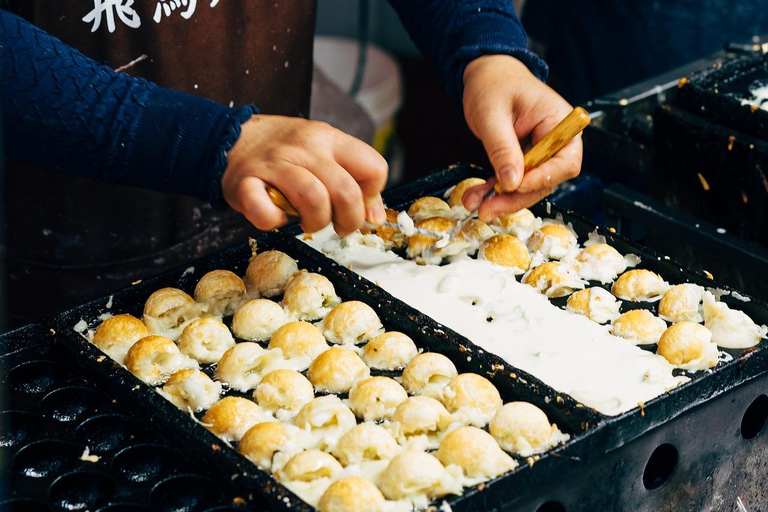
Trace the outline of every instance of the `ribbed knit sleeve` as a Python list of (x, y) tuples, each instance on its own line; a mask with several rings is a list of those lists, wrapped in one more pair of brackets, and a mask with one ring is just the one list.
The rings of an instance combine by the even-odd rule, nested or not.
[(495, 54), (511, 55), (520, 60), (540, 79), (546, 79), (548, 72), (546, 64), (535, 54), (527, 50), (526, 35), (519, 20), (514, 11), (511, 0), (390, 0), (414, 42), (428, 60), (436, 67), (445, 88), (458, 104), (462, 103), (464, 69), (470, 61), (482, 55)]
[(9, 157), (52, 170), (113, 183), (120, 183), (193, 196), (209, 201), (216, 207), (223, 207), (220, 180), (226, 166), (226, 153), (239, 137), (241, 124), (258, 111), (252, 106), (233, 109), (203, 98), (160, 88), (154, 84), (119, 73), (86, 57), (57, 39), (16, 16), (0, 9), (0, 97), (5, 128), (6, 152)]

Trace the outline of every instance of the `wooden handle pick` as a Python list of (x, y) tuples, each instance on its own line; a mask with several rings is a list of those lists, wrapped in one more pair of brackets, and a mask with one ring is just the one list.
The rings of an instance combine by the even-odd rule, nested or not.
[[(580, 107), (576, 107), (549, 133), (531, 148), (524, 156), (524, 171), (528, 171), (537, 167), (551, 158), (556, 154), (572, 139), (584, 130), (590, 123), (590, 117), (587, 111)], [(505, 192), (499, 182), (494, 187), (495, 191), (500, 194)]]
[(294, 207), (288, 200), (284, 194), (277, 189), (270, 185), (266, 185), (266, 190), (270, 198), (275, 205), (282, 210), (288, 215), (294, 217), (299, 217), (299, 213)]

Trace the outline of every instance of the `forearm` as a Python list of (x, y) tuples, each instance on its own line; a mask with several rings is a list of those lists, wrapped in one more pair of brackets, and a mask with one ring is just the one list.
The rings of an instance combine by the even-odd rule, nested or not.
[(207, 99), (163, 89), (151, 83), (119, 73), (84, 56), (55, 38), (15, 16), (0, 10), (0, 86), (8, 157), (60, 172), (116, 183), (121, 183), (189, 195), (221, 204), (220, 178), (226, 164), (226, 152), (238, 138), (241, 123), (250, 117), (254, 108), (230, 109)]
[(547, 75), (546, 64), (526, 48), (526, 36), (510, 0), (390, 0), (412, 38), (423, 54), (438, 70), (441, 80), (451, 96), (461, 105), (464, 69), (469, 62), (482, 55), (493, 54), (510, 55), (520, 60), (542, 81)]

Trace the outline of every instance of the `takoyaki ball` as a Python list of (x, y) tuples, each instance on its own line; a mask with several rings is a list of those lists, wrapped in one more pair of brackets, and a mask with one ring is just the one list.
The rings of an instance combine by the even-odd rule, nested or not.
[(461, 494), (462, 485), (451, 478), (453, 486), (446, 487), (445, 468), (435, 456), (421, 451), (407, 450), (394, 457), (379, 478), (379, 486), (386, 499), (395, 500), (415, 499), (420, 501), (419, 505), (427, 505), (428, 499), (450, 493)]
[(254, 398), (261, 407), (275, 415), (279, 419), (293, 417), (303, 406), (314, 398), (314, 390), (311, 383), (300, 373), (294, 370), (286, 369), (277, 369), (266, 374), (256, 387)]
[(442, 394), (443, 398), (443, 403), (456, 420), (463, 424), (467, 424), (482, 428), (486, 426), (491, 419), (502, 406), (502, 400), (496, 387), (487, 379), (477, 374), (471, 373), (463, 373), (452, 379), (444, 389)]
[(400, 403), (392, 416), (391, 423), (400, 443), (404, 445), (410, 445), (413, 440), (424, 449), (432, 449), (437, 448), (439, 439), (453, 421), (452, 417), (443, 405), (435, 399), (425, 396), (413, 396)]
[(487, 239), (480, 247), (478, 253), (478, 259), (483, 259), (499, 265), (511, 268), (516, 275), (523, 274), (529, 269), (531, 261), (530, 255), (525, 245), (518, 239), (511, 235), (499, 234)]
[(378, 421), (391, 417), (398, 405), (409, 396), (401, 385), (393, 379), (387, 377), (377, 376), (358, 381), (350, 390), (349, 395), (350, 407), (357, 417), (361, 418), (365, 421)]
[(716, 301), (710, 292), (705, 292), (703, 306), (705, 325), (712, 333), (712, 342), (723, 348), (738, 349), (748, 348), (757, 345), (766, 335), (768, 328), (764, 325), (758, 325), (747, 315), (741, 311), (732, 309), (725, 303)]
[(450, 205), (441, 199), (436, 197), (427, 196), (418, 199), (407, 209), (407, 215), (416, 221), (432, 217), (443, 217), (451, 214), (451, 209)]
[(608, 283), (612, 281), (627, 268), (627, 262), (624, 257), (613, 247), (605, 243), (597, 243), (586, 247), (580, 251), (576, 259), (578, 272), (579, 276), (583, 279)]
[(281, 480), (287, 481), (310, 482), (318, 479), (325, 478), (332, 479), (336, 477), (343, 469), (339, 461), (331, 455), (322, 451), (314, 449), (308, 449), (293, 456), (285, 465), (280, 473)]
[(614, 283), (611, 290), (614, 295), (623, 300), (636, 301), (653, 301), (658, 299), (669, 290), (670, 285), (657, 274), (651, 271), (644, 269), (634, 269), (626, 272), (619, 277)]
[(411, 338), (404, 334), (396, 331), (390, 331), (378, 335), (367, 343), (364, 348), (362, 357), (365, 363), (372, 369), (387, 370), (391, 371), (398, 370), (404, 367), (418, 354), (418, 350)]
[(344, 393), (349, 391), (355, 383), (370, 376), (370, 371), (368, 367), (356, 353), (349, 349), (338, 347), (333, 347), (320, 354), (311, 364), (308, 371), (308, 377), (317, 392)]
[(222, 388), (221, 384), (210, 379), (211, 378), (200, 370), (189, 369), (178, 371), (171, 376), (162, 388), (157, 391), (177, 407), (184, 411), (198, 412), (209, 408), (220, 399)]
[(575, 292), (568, 298), (566, 308), (568, 311), (585, 316), (597, 323), (603, 324), (612, 320), (619, 316), (619, 312), (621, 304), (610, 292), (598, 287), (593, 287)]
[(246, 272), (246, 279), (249, 291), (253, 297), (273, 297), (283, 294), (289, 281), (299, 270), (296, 261), (288, 255), (280, 251), (270, 250), (258, 254), (251, 259)]
[(503, 450), (525, 457), (545, 452), (560, 443), (568, 440), (569, 436), (560, 432), (556, 425), (550, 423), (545, 413), (535, 405), (525, 402), (512, 402), (504, 405), (492, 419), (489, 425), (489, 430), (491, 434)]
[(239, 306), (247, 300), (246, 288), (242, 279), (233, 272), (226, 270), (214, 270), (204, 275), (198, 282), (194, 291), (194, 299), (210, 314), (220, 316), (231, 316)]
[(660, 338), (657, 353), (665, 358), (671, 364), (683, 369), (692, 370), (703, 370), (717, 366), (719, 352), (716, 345), (712, 341), (712, 333), (705, 327), (697, 323), (684, 321), (676, 323), (666, 329)]
[(295, 455), (303, 450), (305, 443), (304, 437), (305, 433), (293, 425), (272, 421), (255, 424), (244, 434), (238, 446), (238, 452), (246, 457), (258, 467), (265, 471), (272, 471), (283, 466)]
[(576, 237), (567, 227), (560, 224), (547, 224), (533, 232), (527, 242), (528, 248), (533, 252), (539, 252), (547, 258), (554, 259), (561, 259), (572, 250), (576, 248), (578, 244)]
[(343, 466), (347, 466), (373, 460), (389, 460), (402, 450), (392, 436), (382, 426), (372, 423), (365, 422), (356, 425), (342, 435), (332, 452)]
[(374, 233), (382, 239), (386, 248), (399, 248), (404, 246), (406, 242), (406, 237), (399, 227), (393, 227), (399, 225), (400, 220), (399, 216), (400, 212), (387, 207), (385, 210), (387, 222), (393, 225), (393, 226), (383, 224), (375, 227), (375, 229), (365, 227), (360, 230), (362, 234), (372, 234)]
[(449, 206), (454, 207), (458, 206), (463, 207), (463, 195), (470, 189), (486, 183), (487, 182), (483, 179), (475, 177), (471, 177), (461, 181), (454, 187), (449, 196), (448, 201)]
[(226, 351), (236, 344), (227, 326), (215, 318), (205, 317), (194, 320), (187, 325), (179, 338), (178, 345), (182, 353), (193, 358), (202, 364), (208, 364), (217, 363)]
[(322, 322), (322, 333), (329, 342), (339, 344), (362, 344), (385, 331), (376, 312), (368, 305), (359, 301), (347, 301), (336, 306), (325, 318)]
[(498, 229), (501, 233), (513, 235), (519, 239), (524, 243), (530, 238), (531, 234), (539, 228), (541, 224), (541, 220), (536, 217), (529, 209), (524, 208), (516, 212), (508, 214), (504, 214), (495, 219), (491, 223), (492, 226)]
[(256, 387), (265, 375), (276, 369), (284, 368), (287, 363), (279, 349), (265, 349), (256, 343), (252, 342), (244, 342), (235, 345), (224, 353), (216, 369), (216, 378), (231, 388), (241, 392), (246, 392)]
[(269, 342), (269, 349), (280, 348), (285, 358), (305, 358), (309, 363), (323, 352), (329, 348), (329, 346), (320, 330), (315, 326), (309, 323), (301, 321), (296, 321), (285, 324), (275, 331)]
[(183, 291), (175, 288), (168, 287), (160, 289), (151, 294), (145, 304), (142, 319), (152, 334), (168, 334), (175, 339), (180, 332), (175, 334), (168, 332), (178, 329), (191, 320), (200, 316), (202, 312), (200, 308), (193, 298)]
[(286, 311), (291, 317), (301, 320), (310, 320), (322, 318), (342, 301), (336, 293), (333, 285), (326, 277), (319, 274), (302, 271), (292, 278), (286, 288), (282, 303)]
[(701, 313), (702, 296), (704, 291), (703, 288), (697, 285), (687, 283), (673, 286), (664, 294), (659, 303), (659, 316), (664, 319), (670, 322), (680, 322), (684, 321), (699, 322), (703, 320)]
[(109, 318), (103, 321), (99, 326), (93, 338), (93, 343), (102, 351), (114, 360), (120, 364), (124, 363), (127, 352), (139, 339), (149, 336), (150, 332), (144, 323), (140, 320), (128, 314), (121, 314)]
[(150, 335), (139, 340), (129, 349), (125, 361), (126, 368), (138, 378), (150, 386), (156, 386), (164, 383), (171, 375), (180, 370), (187, 369), (198, 369), (198, 363), (193, 359), (182, 354), (176, 344), (171, 340), (165, 337), (156, 335)]
[(490, 479), (512, 470), (519, 464), (503, 451), (490, 434), (476, 427), (464, 426), (456, 429), (447, 434), (442, 440), (436, 453), (437, 457), (446, 468), (452, 464), (458, 466), (466, 477), (472, 479), (478, 478), (483, 480)]
[(202, 424), (209, 430), (220, 438), (228, 442), (239, 442), (244, 435), (253, 425), (267, 421), (273, 421), (273, 418), (253, 401), (239, 397), (229, 396), (223, 398), (211, 406), (202, 419)]
[(573, 270), (560, 262), (550, 261), (533, 268), (523, 277), (522, 282), (533, 287), (550, 298), (556, 298), (566, 296), (576, 291), (584, 288), (584, 284)]
[(296, 426), (308, 432), (313, 440), (313, 447), (323, 450), (332, 450), (342, 436), (357, 424), (354, 414), (336, 395), (328, 395), (315, 398), (303, 406), (291, 423)]
[(626, 312), (618, 317), (613, 321), (612, 330), (613, 334), (629, 340), (636, 344), (641, 345), (657, 343), (661, 335), (667, 328), (667, 324), (661, 319), (644, 309), (634, 309)]
[(368, 479), (358, 476), (350, 476), (338, 480), (332, 483), (320, 498), (318, 505), (319, 512), (384, 512), (385, 500), (379, 489)]
[(402, 384), (408, 393), (414, 395), (424, 395), (440, 399), (444, 387), (458, 374), (455, 366), (446, 356), (433, 352), (426, 352), (414, 357), (402, 372)]
[(265, 341), (269, 339), (277, 329), (290, 321), (281, 307), (276, 303), (268, 299), (255, 299), (247, 302), (240, 306), (235, 313), (232, 322), (232, 331), (234, 335), (241, 339), (253, 341)]
[[(423, 234), (415, 234), (408, 239), (406, 253), (409, 258), (418, 260), (425, 252), (431, 248), (441, 240), (439, 237)], [(416, 228), (426, 230), (441, 235), (451, 233), (456, 225), (456, 221), (451, 219), (440, 217), (430, 217), (417, 221)]]

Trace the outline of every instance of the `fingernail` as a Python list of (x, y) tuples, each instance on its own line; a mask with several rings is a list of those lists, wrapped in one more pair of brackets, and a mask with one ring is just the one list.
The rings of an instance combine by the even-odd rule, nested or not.
[(377, 226), (381, 224), (386, 221), (386, 213), (384, 207), (382, 203), (377, 203), (369, 207), (367, 216), (370, 222)]
[(504, 189), (510, 191), (514, 190), (518, 182), (518, 172), (514, 167), (510, 166), (505, 166), (500, 169), (499, 174), (499, 178), (501, 182)]

